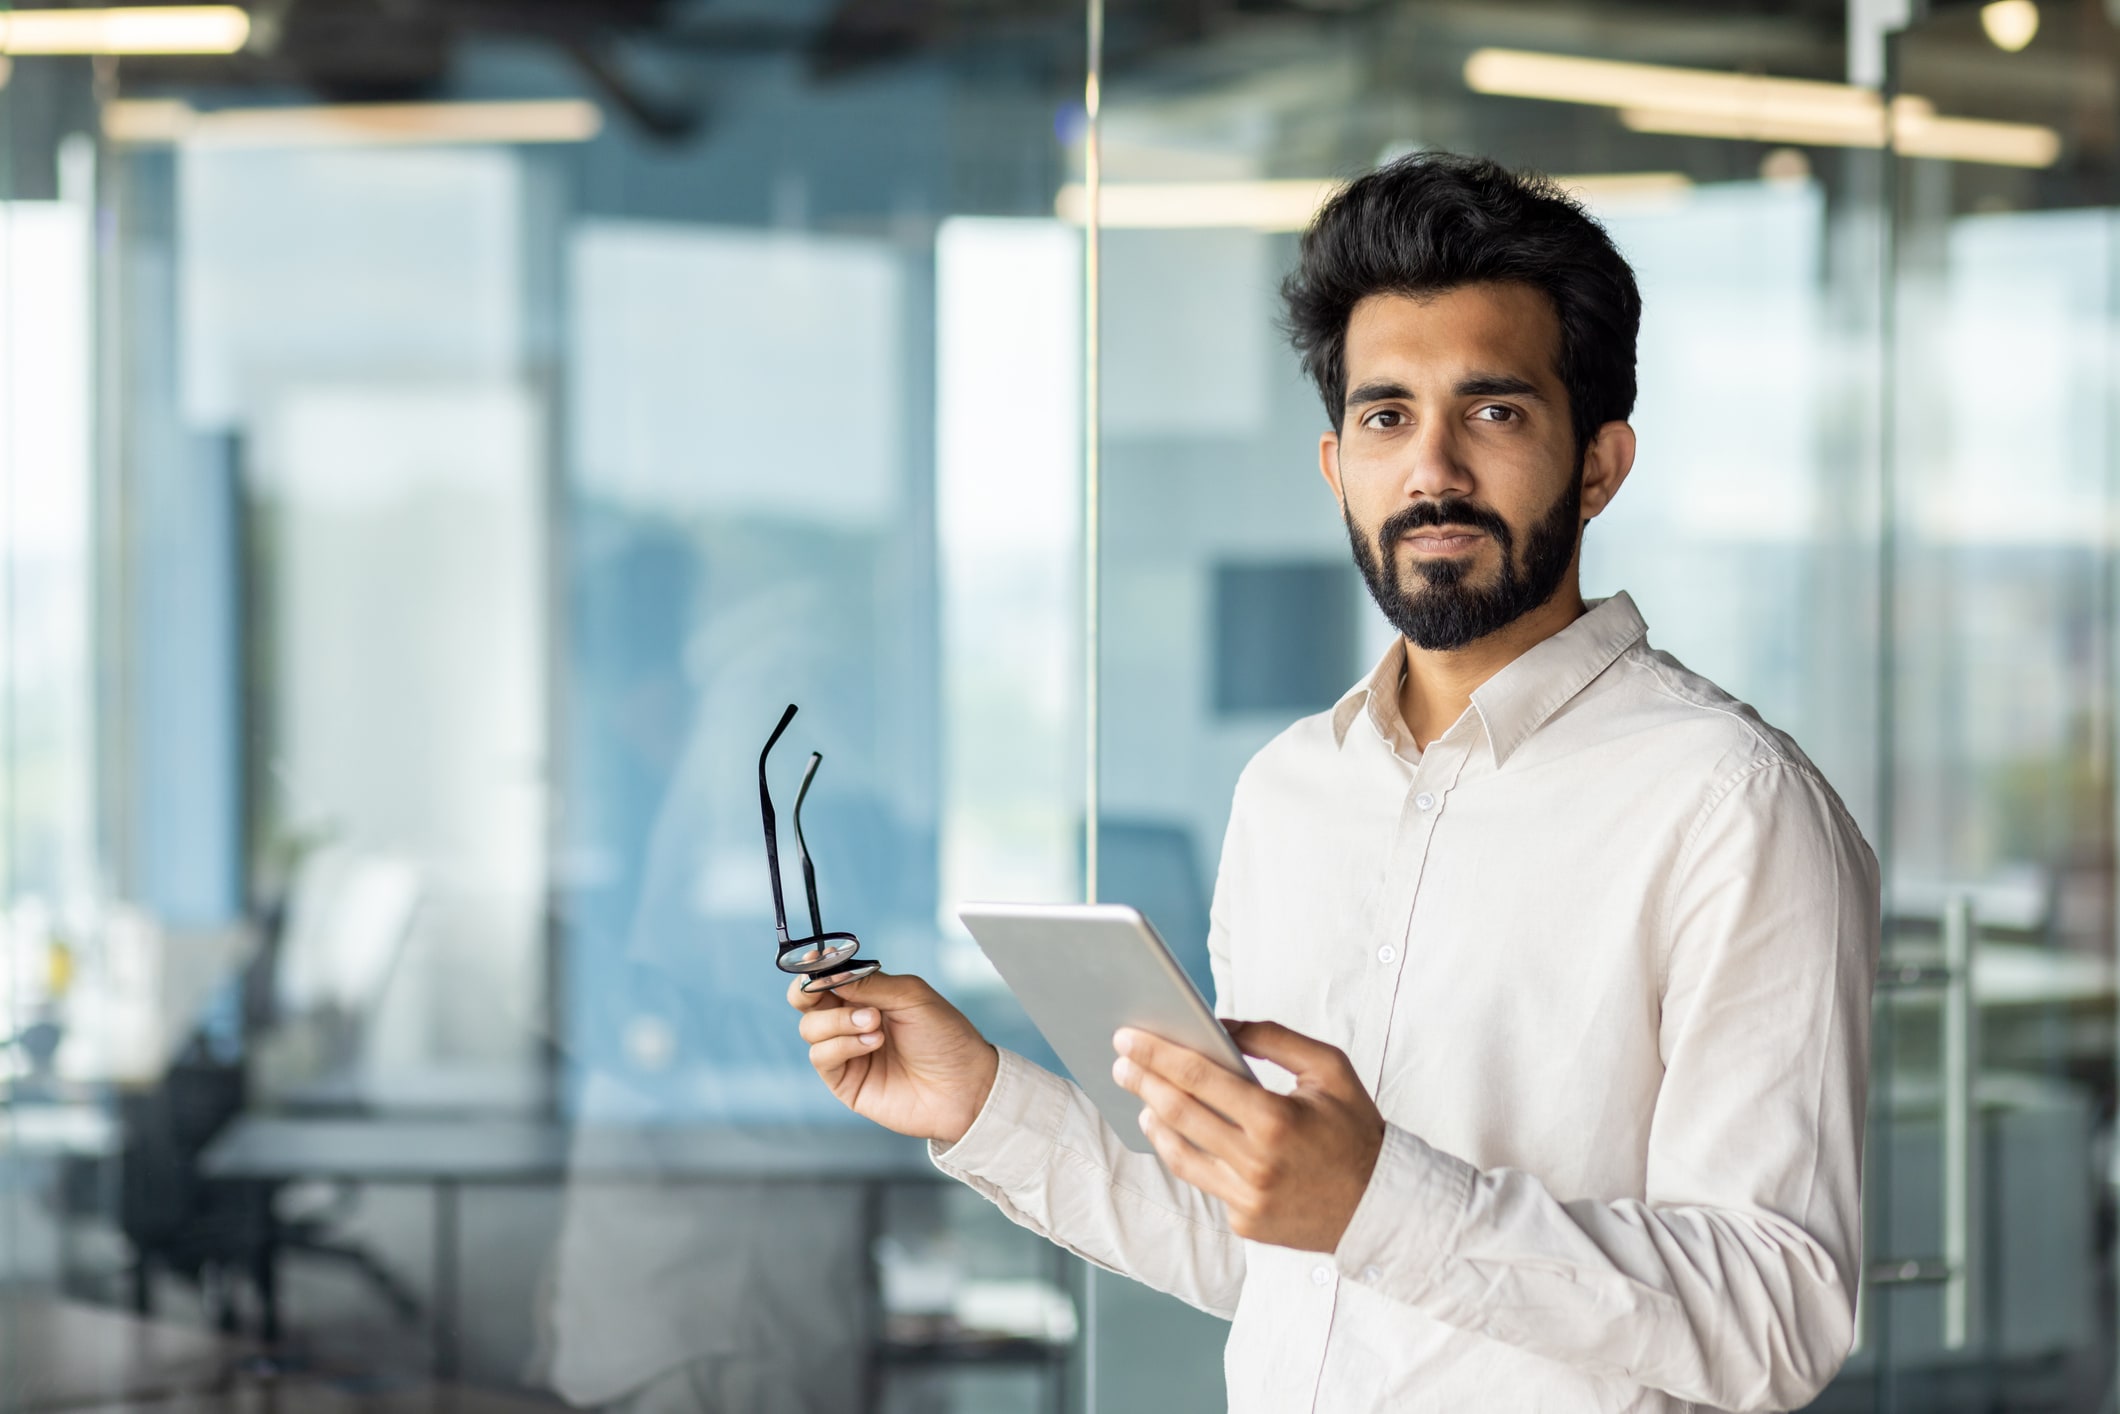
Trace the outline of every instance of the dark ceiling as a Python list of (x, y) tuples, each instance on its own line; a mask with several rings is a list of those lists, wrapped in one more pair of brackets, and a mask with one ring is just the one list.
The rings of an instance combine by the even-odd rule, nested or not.
[[(648, 132), (675, 137), (695, 130), (696, 115), (659, 54), (698, 60), (793, 59), (824, 83), (910, 62), (962, 62), (986, 72), (1074, 84), (1084, 57), (1085, 0), (250, 0), (255, 36), (245, 53), (220, 59), (127, 60), (124, 72), (127, 89), (260, 90), (338, 101), (408, 99), (445, 93), (457, 52), (469, 41), (516, 41), (564, 54), (611, 105)], [(1654, 61), (1838, 78), (1846, 0), (1107, 0), (1106, 70), (1117, 80), (1209, 82), (1220, 60), (1253, 64), (1278, 35), (1313, 34), (1340, 24), (1385, 33), (1407, 27), (1479, 43), (1530, 43)], [(1924, 11), (1978, 46), (1977, 0), (1930, 0)], [(2046, 0), (2055, 21), (2073, 5), (2090, 15), (2104, 0)]]
[[(553, 45), (598, 72), (603, 82), (622, 82), (613, 55), (629, 41), (646, 41), (705, 56), (800, 56), (822, 78), (919, 58), (984, 53), (1043, 54), (1050, 64), (1081, 63), (1085, 0), (252, 0), (256, 32), (250, 51), (222, 60), (130, 61), (127, 70), (146, 77), (246, 86), (292, 86), (332, 99), (413, 97), (444, 83), (455, 46), (469, 38), (525, 40)], [(1387, 11), (1423, 10), (1417, 0), (1112, 0), (1107, 11), (1107, 64), (1114, 72), (1260, 23), (1297, 16), (1361, 18)], [(1628, 0), (1627, 14), (1775, 20), (1828, 35), (1839, 32), (1844, 0)], [(1580, 15), (1593, 8), (1577, 0), (1510, 0), (1496, 10)]]

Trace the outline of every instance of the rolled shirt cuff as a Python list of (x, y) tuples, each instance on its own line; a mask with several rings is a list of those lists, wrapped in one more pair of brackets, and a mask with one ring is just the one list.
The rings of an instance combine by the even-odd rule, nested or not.
[(1399, 1126), (1389, 1125), (1371, 1179), (1333, 1255), (1341, 1275), (1395, 1300), (1412, 1303), (1430, 1286), (1440, 1266), (1451, 1255), (1470, 1203), (1478, 1172), (1472, 1165), (1435, 1149)]
[(1068, 1110), (1071, 1088), (1067, 1082), (1006, 1048), (997, 1048), (999, 1063), (993, 1086), (972, 1124), (954, 1145), (930, 1140), (929, 1155), (940, 1171), (959, 1179), (978, 1179), (1006, 1191), (1020, 1186), (1049, 1167)]

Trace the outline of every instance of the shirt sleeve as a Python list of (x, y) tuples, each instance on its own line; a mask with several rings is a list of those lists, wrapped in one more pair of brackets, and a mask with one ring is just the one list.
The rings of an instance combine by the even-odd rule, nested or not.
[(1861, 1247), (1860, 1184), (1871, 994), (1880, 927), (1878, 874), (1874, 858), (1828, 787), (1797, 764), (1776, 762), (1754, 768), (1710, 797), (1681, 850), (1659, 930), (1667, 945), (1660, 1038), (1666, 1069), (1654, 1112), (1643, 1200), (1565, 1200), (1520, 1170), (1482, 1171), (1392, 1126), (1368, 1188), (1334, 1256), (1344, 1275), (1444, 1322), (1600, 1375), (1618, 1376), (1721, 1411), (1786, 1410), (1810, 1403), (1850, 1352)]
[(1170, 1175), (1154, 1156), (1127, 1150), (1081, 1088), (1004, 1049), (993, 1089), (971, 1127), (953, 1146), (929, 1145), (936, 1166), (989, 1198), (1011, 1219), (1097, 1265), (1144, 1283), (1225, 1319), (1234, 1314), (1245, 1268), (1241, 1241), (1231, 1232), (1223, 1205)]
[[(1225, 1205), (1172, 1176), (1156, 1157), (1127, 1149), (1081, 1088), (1004, 1049), (994, 1086), (975, 1121), (954, 1146), (929, 1145), (936, 1167), (981, 1192), (1010, 1218), (1099, 1266), (1137, 1280), (1227, 1320), (1234, 1315), (1245, 1272), (1244, 1242), (1230, 1230)], [(1240, 811), (1233, 812), (1210, 912), (1209, 950), (1219, 1015), (1231, 1016), (1233, 977), (1228, 921), (1236, 882), (1227, 864), (1238, 832)]]

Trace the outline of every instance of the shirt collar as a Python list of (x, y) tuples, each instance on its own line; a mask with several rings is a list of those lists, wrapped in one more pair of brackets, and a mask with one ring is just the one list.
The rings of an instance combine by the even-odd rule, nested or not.
[[(1623, 592), (1591, 603), (1586, 613), (1562, 630), (1530, 648), (1475, 691), (1471, 699), (1486, 734), (1496, 768), (1554, 714), (1646, 634), (1646, 625), (1630, 596)], [(1374, 670), (1336, 703), (1332, 718), (1336, 745), (1342, 745), (1355, 716), (1381, 694), (1395, 695), (1404, 669), (1405, 640), (1396, 637)]]
[(1344, 745), (1346, 734), (1358, 714), (1367, 709), (1380, 736), (1388, 739), (1389, 735), (1384, 722), (1378, 718), (1376, 703), (1395, 701), (1404, 674), (1405, 639), (1395, 634), (1390, 645), (1374, 669), (1360, 682), (1346, 692), (1335, 705), (1332, 717), (1335, 745)]

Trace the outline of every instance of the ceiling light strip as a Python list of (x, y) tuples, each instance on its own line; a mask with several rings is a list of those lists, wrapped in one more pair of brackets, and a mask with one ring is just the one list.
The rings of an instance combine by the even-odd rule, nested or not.
[(1481, 49), (1467, 58), (1464, 80), (1475, 92), (1617, 108), (1622, 124), (1637, 132), (1846, 147), (1891, 147), (1906, 156), (2036, 168), (2054, 165), (2061, 153), (2061, 134), (2043, 125), (1940, 116), (1927, 100), (1908, 95), (1894, 101), (1888, 123), (1885, 105), (1875, 92), (1857, 86), (1499, 49)]
[(202, 5), (50, 10), (0, 10), (0, 53), (15, 55), (82, 55), (231, 54), (242, 49), (250, 36), (250, 18), (244, 10), (234, 5)]
[[(1276, 231), (1302, 230), (1340, 183), (1322, 179), (1136, 183), (1108, 182), (1101, 185), (1098, 216), (1100, 227), (1144, 229), (1228, 228)], [(1055, 203), (1057, 217), (1081, 225), (1086, 217), (1087, 196), (1080, 183), (1068, 183), (1061, 188)]]
[(293, 106), (196, 111), (180, 101), (122, 100), (105, 106), (103, 131), (114, 142), (136, 145), (167, 144), (223, 148), (280, 148), (413, 145), (574, 143), (591, 140), (602, 130), (602, 112), (592, 101), (554, 100)]

